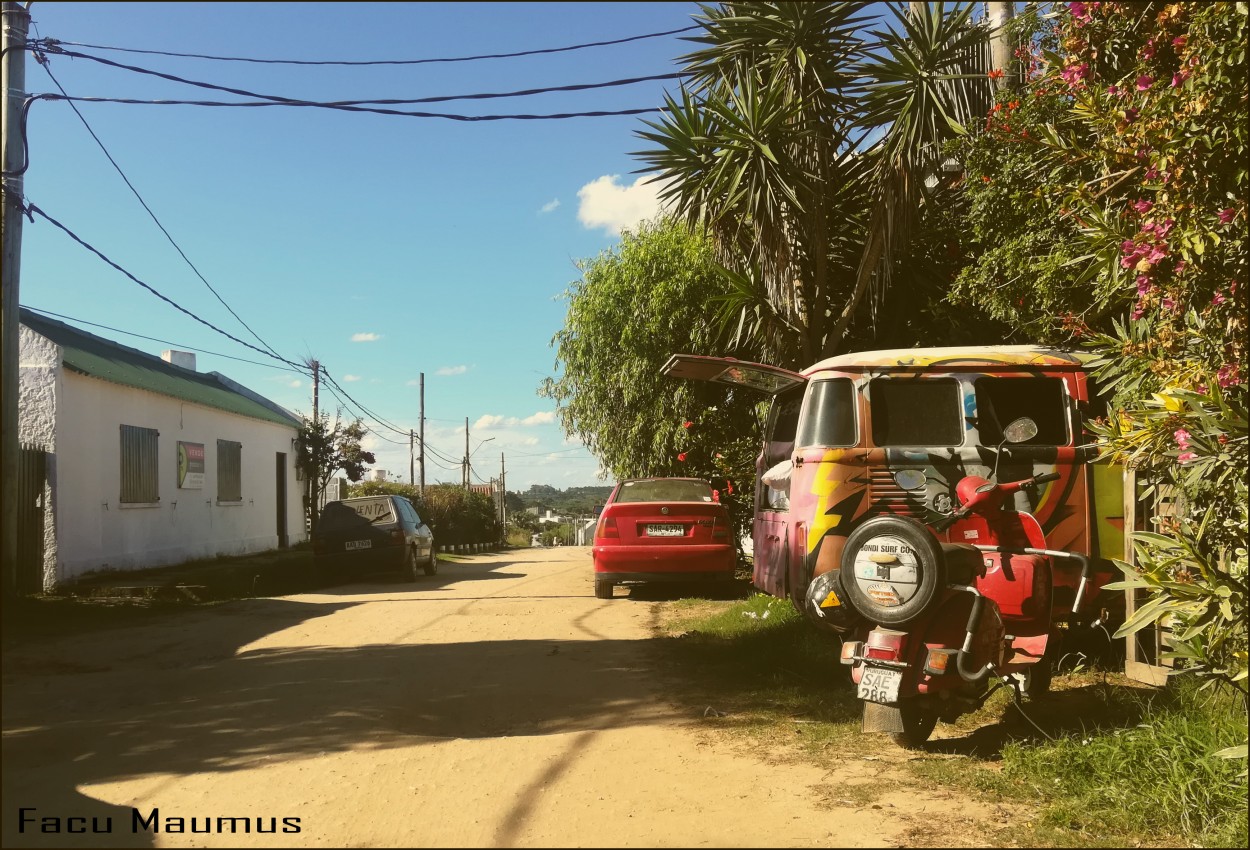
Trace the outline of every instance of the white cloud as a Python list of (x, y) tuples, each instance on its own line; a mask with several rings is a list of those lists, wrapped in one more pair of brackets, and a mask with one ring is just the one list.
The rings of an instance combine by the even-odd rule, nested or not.
[(472, 426), (473, 430), (503, 427), (529, 426), (549, 424), (555, 420), (555, 411), (541, 411), (523, 419), (514, 416), (506, 417), (499, 415), (483, 415)]
[(611, 235), (619, 235), (622, 228), (630, 228), (645, 220), (652, 218), (660, 212), (661, 206), (658, 197), (659, 183), (646, 183), (651, 178), (647, 175), (640, 176), (631, 186), (618, 185), (619, 175), (604, 175), (585, 185), (578, 192), (579, 203), (578, 218), (586, 229), (602, 228)]
[(464, 374), (468, 371), (468, 367), (465, 365), (452, 366), (442, 367), (437, 370), (435, 374), (442, 376), (452, 376)]
[(522, 438), (519, 442), (518, 440), (519, 444), (524, 446), (531, 447), (538, 445), (540, 441), (537, 437), (530, 437)]
[(292, 388), (299, 388), (303, 386), (303, 382), (299, 379), (296, 379), (289, 382), (288, 386)]
[(361, 380), (361, 376), (349, 374), (345, 374), (343, 377), (343, 382), (355, 382)]
[(551, 213), (561, 205), (559, 198), (553, 199), (545, 204), (540, 209), (540, 213), (543, 214)]
[(489, 429), (501, 425), (511, 424), (504, 417), (486, 414), (480, 417), (472, 426), (471, 430), (478, 430)]
[(354, 342), (371, 342), (379, 340), (382, 338), (380, 334), (369, 332), (354, 333), (350, 339)]
[(555, 420), (555, 411), (540, 411), (520, 421), (522, 425), (527, 425), (550, 424)]

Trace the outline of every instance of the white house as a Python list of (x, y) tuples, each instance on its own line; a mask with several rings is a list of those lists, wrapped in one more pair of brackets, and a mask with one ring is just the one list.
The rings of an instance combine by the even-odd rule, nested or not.
[[(21, 313), (19, 431), (21, 441), (46, 451), (46, 483), (41, 501), (43, 533), (42, 587), (48, 589), (92, 571), (138, 569), (221, 555), (243, 554), (286, 546), (305, 537), (300, 485), (296, 485), (295, 440), (300, 420), (289, 411), (219, 374), (196, 372), (194, 354), (167, 351), (162, 359), (22, 309)], [(39, 569), (35, 563), (18, 569)]]

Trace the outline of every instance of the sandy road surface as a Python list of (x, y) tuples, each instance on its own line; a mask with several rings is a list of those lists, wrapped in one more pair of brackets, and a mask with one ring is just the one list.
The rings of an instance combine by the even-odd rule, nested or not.
[[(588, 550), (556, 548), (481, 556), (410, 585), (380, 581), (335, 587), (332, 592), (243, 601), (131, 627), (16, 647), (5, 654), (3, 673), (3, 846), (382, 846), (889, 846), (906, 826), (885, 795), (882, 808), (858, 810), (821, 803), (817, 789), (848, 777), (863, 779), (870, 765), (848, 765), (845, 777), (802, 765), (771, 766), (702, 735), (690, 710), (677, 707), (657, 673), (648, 626), (653, 602), (593, 599)], [(112, 833), (40, 835), (39, 819), (18, 835), (20, 807), (35, 819), (83, 817), (86, 828), (111, 826)], [(168, 818), (194, 819), (249, 818), (251, 832), (176, 833), (168, 832)], [(156, 807), (163, 827), (158, 834), (133, 833), (133, 809), (147, 819)], [(298, 819), (298, 833), (283, 833), (283, 818)], [(913, 812), (930, 802), (912, 797)]]

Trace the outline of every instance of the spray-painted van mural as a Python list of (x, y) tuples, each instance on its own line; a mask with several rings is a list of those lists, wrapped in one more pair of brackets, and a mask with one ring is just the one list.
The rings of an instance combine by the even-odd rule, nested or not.
[[(675, 354), (662, 370), (665, 375), (754, 388), (774, 397), (757, 466), (754, 527), (754, 585), (762, 591), (803, 604), (805, 592), (814, 578), (840, 568), (847, 536), (867, 518), (884, 513), (908, 516), (930, 525), (958, 508), (956, 485), (968, 475), (990, 476), (996, 464), (1003, 480), (1057, 472), (1056, 481), (1015, 494), (1016, 507), (1036, 516), (1051, 548), (1080, 551), (1096, 560), (1123, 555), (1122, 499), (1118, 471), (1092, 463), (1081, 432), (1092, 394), (1082, 354), (1031, 346), (995, 346), (970, 349), (914, 349), (855, 353), (824, 360), (800, 372), (728, 359)], [(1003, 428), (1024, 415), (1037, 422), (1037, 434), (1021, 444), (1004, 444)], [(1056, 601), (1072, 602), (1079, 580), (1059, 569), (1056, 576)], [(765, 473), (789, 461), (789, 490), (768, 486)]]

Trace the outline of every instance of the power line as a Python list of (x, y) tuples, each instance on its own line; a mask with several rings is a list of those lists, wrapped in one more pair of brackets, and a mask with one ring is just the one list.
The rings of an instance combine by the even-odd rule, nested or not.
[[(227, 310), (258, 342), (276, 356), (278, 352), (258, 335), (219, 294), (187, 256), (155, 214), (81, 113), (71, 101), (70, 106), (130, 190), (166, 238), (196, 275)], [(46, 60), (39, 63), (62, 94), (68, 98), (68, 94), (52, 73)]]
[(43, 315), (111, 331), (176, 347), (181, 350), (187, 350), (233, 360), (253, 365), (306, 375), (308, 373), (285, 366), (251, 360), (195, 347), (182, 343), (165, 340), (89, 321), (26, 305), (20, 305), (24, 308)]
[(595, 47), (615, 45), (646, 39), (672, 35), (699, 29), (698, 24), (677, 29), (611, 40), (578, 44), (564, 47), (528, 50), (506, 53), (456, 57), (401, 60), (297, 60), (223, 56), (130, 48), (62, 41), (54, 39), (43, 40), (49, 45), (67, 45), (102, 50), (173, 57), (249, 63), (312, 66), (344, 66), (413, 65), (440, 63), (451, 63), (558, 53)]
[(294, 368), (298, 371), (302, 371), (299, 365), (278, 355), (255, 346), (234, 336), (183, 307), (134, 275), (110, 259), (100, 251), (34, 204), (30, 204), (25, 206), (25, 211), (28, 215), (37, 214), (64, 232), (72, 239), (118, 271), (149, 292), (199, 323), (235, 342), (261, 354), (280, 361)]
[(90, 60), (104, 65), (195, 87), (290, 105), (342, 108), (359, 107), (370, 104), (391, 105), (403, 105), (452, 101), (524, 97), (547, 93), (579, 91), (636, 84), (642, 82), (680, 79), (690, 75), (680, 72), (619, 79), (594, 83), (582, 83), (504, 92), (495, 92), (437, 96), (407, 99), (369, 99), (323, 102), (266, 94), (187, 78), (154, 70), (117, 62), (88, 54), (49, 47), (47, 53)]

